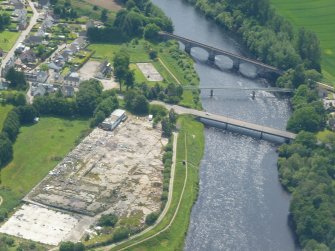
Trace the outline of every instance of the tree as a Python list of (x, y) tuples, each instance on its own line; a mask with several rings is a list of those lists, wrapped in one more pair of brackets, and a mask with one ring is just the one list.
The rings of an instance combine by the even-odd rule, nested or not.
[(129, 87), (132, 88), (133, 88), (135, 81), (134, 71), (130, 70), (128, 70), (125, 75), (125, 77), (124, 82), (127, 88), (127, 91)]
[(117, 80), (119, 81), (120, 85), (120, 92), (122, 84), (125, 80), (129, 70), (130, 57), (128, 53), (125, 51), (124, 50), (120, 50), (120, 51), (116, 53), (113, 60), (114, 74)]
[(148, 225), (153, 225), (156, 221), (159, 215), (157, 214), (159, 213), (153, 212), (151, 213), (146, 216), (145, 223)]
[(312, 106), (306, 106), (296, 110), (290, 118), (287, 124), (287, 129), (294, 132), (299, 132), (303, 130), (306, 131), (311, 132), (315, 132), (320, 128), (320, 124), (322, 119)]
[(118, 217), (114, 214), (109, 214), (105, 215), (102, 215), (98, 221), (98, 225), (101, 226), (109, 226), (114, 227), (118, 220)]
[(86, 81), (82, 82), (79, 88), (79, 92), (78, 92), (76, 97), (76, 101), (78, 108), (79, 113), (82, 115), (86, 115), (91, 116), (99, 103), (100, 96), (102, 92), (102, 86), (100, 82), (101, 81), (91, 79), (91, 80)]
[(108, 18), (108, 13), (106, 9), (102, 9), (101, 12), (100, 19), (103, 23), (107, 22)]
[(27, 87), (27, 83), (23, 72), (20, 72), (16, 71), (13, 67), (9, 69), (6, 75), (6, 80), (10, 82), (11, 86), (9, 87), (20, 90), (25, 90)]
[(151, 24), (147, 24), (144, 29), (144, 35), (145, 39), (150, 40), (156, 40), (158, 37), (158, 32), (162, 30), (155, 24), (153, 23), (149, 23)]
[(79, 243), (75, 243), (68, 241), (66, 242), (62, 242), (60, 245), (59, 251), (85, 251), (85, 247), (82, 243), (78, 242)]
[(38, 114), (35, 108), (31, 105), (27, 105), (23, 106), (19, 106), (18, 108), (16, 108), (20, 118), (20, 123), (23, 124), (28, 124), (33, 123), (35, 118), (36, 118)]
[(162, 121), (162, 134), (163, 136), (168, 138), (171, 137), (172, 133), (173, 126), (172, 125), (168, 118), (164, 118)]
[(154, 50), (150, 50), (149, 55), (150, 59), (153, 60), (157, 58), (157, 51)]
[(0, 168), (2, 167), (12, 159), (13, 155), (13, 147), (12, 143), (4, 133), (0, 133)]
[(169, 118), (170, 122), (174, 125), (176, 123), (177, 119), (177, 115), (174, 110), (175, 109), (171, 109), (169, 113)]

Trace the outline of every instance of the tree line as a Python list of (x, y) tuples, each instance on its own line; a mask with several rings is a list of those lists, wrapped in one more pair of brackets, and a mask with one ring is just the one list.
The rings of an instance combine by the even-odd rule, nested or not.
[(164, 15), (164, 13), (157, 7), (152, 4), (150, 0), (135, 1), (131, 0), (123, 0), (122, 2), (126, 7), (126, 9), (123, 9), (118, 12), (114, 21), (112, 25), (105, 24), (106, 27), (102, 28), (92, 27), (89, 28), (87, 34), (88, 37), (91, 42), (122, 42), (134, 37), (142, 37), (145, 33), (149, 34), (149, 37), (152, 36), (152, 31), (164, 30), (169, 32), (173, 31), (172, 21)]

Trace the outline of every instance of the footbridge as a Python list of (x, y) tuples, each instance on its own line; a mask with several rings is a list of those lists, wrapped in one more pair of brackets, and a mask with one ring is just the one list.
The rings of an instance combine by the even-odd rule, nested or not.
[(226, 129), (230, 125), (249, 130), (255, 131), (260, 133), (260, 138), (262, 138), (264, 134), (280, 137), (289, 140), (295, 139), (296, 134), (290, 132), (277, 129), (248, 122), (231, 118), (226, 116), (214, 114), (203, 111), (187, 108), (176, 105), (170, 105), (163, 102), (154, 101), (151, 103), (161, 105), (167, 108), (168, 110), (173, 109), (178, 114), (189, 114), (199, 118), (201, 118), (224, 124)]
[(215, 63), (215, 57), (221, 55), (225, 56), (231, 59), (233, 63), (233, 70), (238, 71), (241, 63), (248, 63), (256, 66), (258, 74), (266, 72), (272, 72), (281, 75), (283, 71), (273, 66), (265, 64), (259, 61), (238, 55), (219, 49), (202, 43), (185, 38), (180, 36), (165, 32), (159, 32), (160, 36), (167, 39), (174, 39), (184, 44), (185, 48), (185, 52), (190, 54), (193, 47), (198, 47), (203, 49), (208, 52), (208, 62)]
[(211, 86), (201, 87), (193, 86), (189, 85), (191, 86), (184, 86), (183, 89), (186, 90), (196, 90), (200, 89), (200, 91), (205, 90), (209, 90), (210, 92), (210, 94), (211, 98), (214, 94), (214, 91), (217, 90), (227, 90), (248, 91), (252, 91), (252, 95), (254, 99), (255, 96), (255, 92), (258, 91), (262, 91), (278, 93), (291, 93), (295, 91), (292, 89), (284, 88), (268, 87), (270, 88), (248, 87), (224, 87), (209, 87)]

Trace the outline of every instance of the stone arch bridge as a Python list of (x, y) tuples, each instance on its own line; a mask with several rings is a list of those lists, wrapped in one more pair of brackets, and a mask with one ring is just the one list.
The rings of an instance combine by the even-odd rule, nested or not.
[(273, 73), (277, 75), (282, 75), (283, 71), (273, 66), (265, 64), (259, 61), (238, 55), (229, 52), (198, 42), (180, 36), (165, 32), (159, 32), (160, 36), (166, 39), (174, 39), (184, 44), (186, 53), (190, 54), (192, 48), (197, 47), (201, 48), (206, 51), (207, 51), (208, 55), (208, 61), (214, 64), (216, 56), (222, 55), (231, 59), (233, 63), (232, 70), (238, 71), (240, 67), (240, 64), (244, 63), (248, 63), (256, 66), (258, 75), (264, 75), (268, 73)]

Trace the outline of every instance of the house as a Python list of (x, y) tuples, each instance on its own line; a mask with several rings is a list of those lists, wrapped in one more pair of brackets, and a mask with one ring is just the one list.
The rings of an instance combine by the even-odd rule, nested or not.
[(37, 45), (42, 43), (43, 39), (43, 37), (34, 35), (29, 36), (24, 42), (27, 45)]
[(96, 78), (98, 78), (102, 79), (107, 77), (107, 75), (108, 75), (112, 72), (112, 68), (110, 63), (106, 60), (102, 62), (99, 66), (96, 74), (95, 75)]
[(111, 131), (115, 129), (121, 122), (126, 120), (127, 118), (127, 116), (125, 110), (120, 109), (116, 109), (111, 115), (102, 122), (100, 126), (101, 126), (102, 129)]
[(14, 6), (15, 9), (24, 9), (24, 5), (22, 1), (20, 0), (10, 0), (10, 4), (13, 6)]
[(38, 0), (38, 6), (39, 8), (48, 7), (49, 5), (49, 0)]
[(24, 9), (15, 9), (11, 15), (11, 18), (13, 22), (17, 22), (20, 30), (24, 30), (26, 28), (27, 24), (27, 11)]
[(27, 65), (35, 65), (36, 63), (37, 57), (35, 53), (34, 54), (33, 50), (29, 49), (29, 50), (22, 52), (19, 57), (20, 57), (22, 63), (26, 64)]
[(52, 62), (48, 64), (49, 69), (53, 69), (54, 71), (58, 72), (63, 68), (61, 67), (54, 62)]
[(72, 72), (66, 77), (65, 78), (65, 83), (66, 85), (77, 86), (75, 87), (79, 86), (80, 81), (80, 77), (78, 73), (76, 72)]
[(63, 85), (61, 88), (61, 91), (64, 97), (73, 97), (74, 95), (74, 87), (72, 86), (67, 85)]
[(34, 72), (24, 72), (25, 77), (27, 81), (34, 82), (38, 81), (37, 80), (37, 74)]
[(35, 97), (36, 96), (44, 96), (46, 93), (46, 89), (42, 86), (44, 85), (38, 85), (36, 86), (32, 86), (31, 91), (31, 95)]
[(41, 83), (45, 83), (49, 76), (48, 72), (46, 71), (39, 71), (38, 73), (37, 71), (37, 76), (36, 78), (37, 82)]

